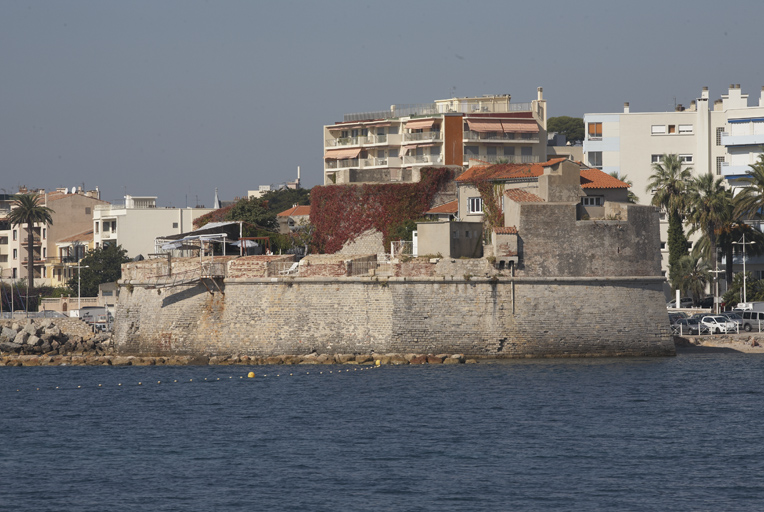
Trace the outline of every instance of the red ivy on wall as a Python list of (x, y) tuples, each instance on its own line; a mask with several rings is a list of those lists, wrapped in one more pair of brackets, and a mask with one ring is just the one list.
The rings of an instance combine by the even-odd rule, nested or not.
[(311, 211), (310, 220), (315, 228), (313, 239), (313, 251), (321, 253), (335, 253), (347, 243), (369, 229), (376, 229), (383, 233), (385, 247), (389, 244), (391, 230), (405, 221), (421, 218), (424, 212), (428, 210), (435, 195), (447, 182), (453, 179), (453, 170), (445, 168), (426, 168), (421, 170), (421, 178), (419, 183), (343, 185), (315, 186), (311, 191)]

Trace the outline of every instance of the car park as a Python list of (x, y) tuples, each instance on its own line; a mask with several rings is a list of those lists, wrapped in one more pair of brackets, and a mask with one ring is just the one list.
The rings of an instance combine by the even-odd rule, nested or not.
[(710, 333), (715, 334), (736, 332), (736, 328), (737, 324), (724, 316), (718, 315), (706, 315), (708, 316), (703, 316), (700, 322), (709, 328)]

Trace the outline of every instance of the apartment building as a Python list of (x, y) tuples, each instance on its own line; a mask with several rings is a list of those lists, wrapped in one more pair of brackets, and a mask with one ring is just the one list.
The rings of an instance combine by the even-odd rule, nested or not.
[(193, 230), (193, 221), (201, 216), (214, 211), (214, 208), (180, 208), (156, 207), (157, 196), (136, 196), (126, 195), (124, 203), (103, 205), (95, 208), (92, 219), (93, 241), (96, 248), (111, 244), (121, 245), (129, 257), (134, 258), (140, 255), (144, 257), (155, 252), (155, 239), (159, 237), (187, 232)]
[[(33, 270), (36, 285), (50, 285), (53, 269), (62, 262), (55, 256), (58, 252), (56, 242), (84, 231), (92, 226), (92, 213), (96, 206), (108, 204), (100, 199), (100, 190), (83, 191), (80, 187), (69, 189), (63, 188), (53, 191), (20, 189), (19, 193), (37, 193), (43, 198), (39, 203), (52, 209), (51, 217), (53, 222), (49, 224), (36, 223), (33, 227)], [(0, 220), (0, 269), (3, 277), (15, 280), (27, 278), (28, 246), (28, 233), (26, 225), (12, 226), (6, 217), (13, 205), (12, 195), (0, 202), (0, 207), (5, 213), (0, 213), (0, 217), (6, 220)]]
[[(640, 204), (650, 204), (652, 193), (646, 189), (652, 172), (652, 164), (661, 160), (662, 154), (678, 154), (684, 165), (691, 167), (694, 175), (709, 173), (726, 178), (731, 187), (741, 186), (737, 179), (750, 171), (749, 165), (757, 161), (764, 143), (764, 86), (761, 91), (757, 105), (748, 106), (748, 95), (741, 92), (740, 84), (734, 84), (711, 105), (708, 87), (704, 87), (699, 98), (692, 100), (687, 108), (679, 104), (672, 112), (632, 112), (629, 103), (625, 103), (623, 113), (590, 113), (583, 115), (587, 134), (583, 146), (585, 163), (609, 173), (615, 171), (633, 181), (632, 191), (638, 196)], [(661, 244), (663, 256), (663, 270), (667, 269), (668, 253), (667, 242), (667, 221), (661, 220)]]
[(341, 184), (403, 182), (418, 182), (420, 168), (431, 166), (466, 166), (472, 158), (483, 162), (534, 163), (546, 161), (547, 133), (547, 106), (539, 86), (536, 99), (527, 103), (511, 103), (511, 95), (443, 99), (426, 104), (394, 105), (387, 111), (346, 114), (342, 122), (324, 126), (324, 184)]

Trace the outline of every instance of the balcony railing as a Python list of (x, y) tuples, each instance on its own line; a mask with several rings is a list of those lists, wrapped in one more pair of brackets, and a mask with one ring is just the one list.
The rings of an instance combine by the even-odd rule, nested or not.
[(522, 164), (537, 163), (540, 161), (538, 155), (509, 155), (505, 156), (493, 155), (488, 156), (486, 155), (464, 155), (464, 164), (466, 165), (470, 159), (491, 163), (491, 164), (498, 163)]
[(412, 133), (403, 133), (403, 141), (420, 141), (441, 140), (441, 131), (428, 131), (430, 132)]
[(45, 258), (46, 263), (56, 265), (76, 265), (78, 261), (76, 257), (57, 257), (53, 258)]
[(408, 156), (408, 155), (403, 157), (403, 164), (441, 164), (443, 160), (441, 155), (414, 155)]
[[(34, 266), (40, 266), (45, 265), (46, 261), (46, 259), (42, 258), (44, 259), (35, 259), (33, 263)], [(28, 263), (28, 259), (24, 258), (21, 265), (26, 266)]]
[[(40, 238), (35, 236), (34, 238), (33, 236), (33, 245), (39, 245), (42, 243)], [(28, 236), (27, 238), (24, 238), (23, 243), (24, 245), (28, 244), (29, 240)]]
[(325, 169), (331, 169), (350, 168), (359, 166), (359, 159), (346, 159), (342, 160), (329, 160), (325, 162)]
[(360, 162), (360, 167), (367, 167), (388, 166), (388, 158), (377, 158), (375, 157), (373, 158), (362, 159)]
[(484, 132), (464, 131), (464, 140), (473, 141), (498, 142), (534, 143), (538, 143), (540, 139), (537, 134), (521, 134), (498, 132)]
[(328, 139), (325, 142), (325, 147), (335, 147), (358, 146), (379, 144), (383, 144), (387, 143), (387, 134), (381, 135), (371, 135), (351, 137), (343, 137)]

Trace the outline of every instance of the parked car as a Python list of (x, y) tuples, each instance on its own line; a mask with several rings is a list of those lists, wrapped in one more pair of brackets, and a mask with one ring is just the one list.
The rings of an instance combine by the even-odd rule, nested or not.
[(667, 304), (667, 308), (689, 308), (693, 306), (693, 300), (694, 299), (685, 297), (680, 299), (680, 305), (676, 307), (676, 300), (673, 300), (668, 303)]
[(706, 297), (700, 300), (698, 304), (698, 307), (706, 309), (711, 308), (713, 307), (714, 303), (714, 298), (715, 297), (711, 296), (710, 297)]
[(720, 313), (721, 316), (724, 316), (736, 323), (736, 330), (738, 331), (743, 329), (743, 319), (739, 312), (729, 311)]
[(737, 324), (724, 316), (718, 315), (709, 315), (702, 317), (701, 322), (709, 328), (710, 332), (715, 334), (722, 333), (735, 332)]
[(686, 334), (693, 335), (708, 334), (710, 331), (708, 327), (695, 319), (689, 318), (683, 318), (672, 324), (672, 333), (682, 335)]
[(668, 314), (669, 319), (669, 323), (672, 324), (676, 323), (678, 320), (688, 318), (688, 317), (687, 313), (683, 312), (673, 312)]
[(741, 314), (742, 318), (742, 329), (747, 332), (751, 332), (753, 330), (760, 332), (764, 326), (764, 313), (760, 312), (752, 311), (742, 311), (744, 312), (737, 311), (738, 314)]

